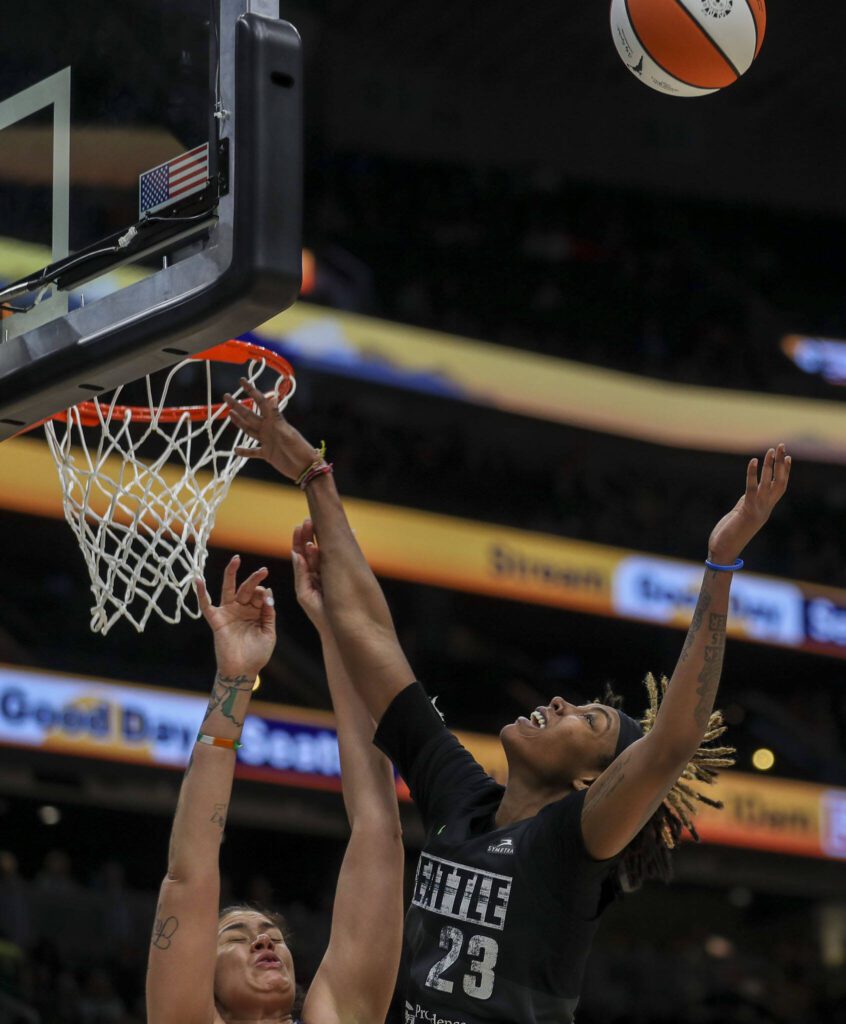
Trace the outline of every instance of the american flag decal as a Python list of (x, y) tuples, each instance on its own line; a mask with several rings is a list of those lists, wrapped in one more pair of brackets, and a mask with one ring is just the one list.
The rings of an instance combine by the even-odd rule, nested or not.
[(154, 213), (176, 201), (204, 189), (209, 179), (209, 145), (206, 143), (139, 175), (139, 215)]

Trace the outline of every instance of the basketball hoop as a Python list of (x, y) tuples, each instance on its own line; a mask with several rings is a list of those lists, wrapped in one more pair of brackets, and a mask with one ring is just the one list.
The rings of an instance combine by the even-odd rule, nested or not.
[[(141, 633), (153, 611), (171, 624), (180, 621), (182, 612), (195, 619), (201, 615), (192, 582), (203, 574), (209, 537), (217, 510), (246, 458), (235, 454), (235, 448), (253, 448), (259, 444), (234, 425), (225, 403), (211, 400), (223, 390), (230, 390), (236, 399), (244, 394), (242, 388), (213, 387), (212, 370), (216, 364), (246, 364), (242, 376), (266, 394), (274, 394), (282, 410), (296, 390), (293, 372), (287, 361), (265, 347), (232, 339), (171, 367), (158, 387), (149, 375), (143, 381), (146, 402), (133, 405), (118, 404), (126, 385), (118, 388), (109, 401), (86, 401), (57, 414), (45, 423), (46, 437), (59, 471), (65, 517), (77, 538), (90, 573), (92, 594), (91, 629), (104, 635), (119, 618), (127, 618)], [(168, 395), (188, 377), (195, 378), (198, 366), (204, 376), (205, 403), (194, 405), (168, 405)]]

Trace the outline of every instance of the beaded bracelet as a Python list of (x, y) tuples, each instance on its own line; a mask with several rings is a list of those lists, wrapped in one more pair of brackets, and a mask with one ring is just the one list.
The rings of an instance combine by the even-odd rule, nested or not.
[(310, 472), (324, 463), (326, 451), (326, 443), (323, 439), (319, 448), (315, 449), (317, 458), (307, 466), (295, 480), (296, 485), (302, 487), (303, 483)]
[(741, 570), (744, 566), (744, 561), (739, 557), (732, 565), (721, 565), (713, 562), (708, 559), (705, 560), (705, 565), (712, 570), (724, 572), (731, 572)]
[(333, 473), (333, 464), (329, 463), (322, 463), (311, 467), (299, 487), (304, 491), (307, 487), (315, 478), (319, 476)]
[(205, 744), (232, 750), (239, 750), (243, 745), (240, 741), (232, 739), (227, 739), (200, 733), (197, 734), (197, 741)]

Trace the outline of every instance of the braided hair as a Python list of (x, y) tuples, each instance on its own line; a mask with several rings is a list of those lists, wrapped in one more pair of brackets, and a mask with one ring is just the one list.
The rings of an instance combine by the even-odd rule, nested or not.
[[(685, 828), (695, 841), (700, 842), (693, 820), (699, 802), (720, 809), (723, 803), (706, 795), (690, 783), (714, 784), (721, 768), (733, 766), (735, 748), (728, 746), (709, 746), (727, 730), (721, 711), (713, 711), (710, 716), (702, 742), (677, 780), (649, 820), (623, 851), (617, 865), (617, 874), (611, 883), (617, 891), (627, 892), (636, 890), (647, 880), (653, 879), (668, 882), (672, 876), (672, 852), (678, 847)], [(651, 672), (644, 679), (650, 703), (639, 723), (640, 734), (644, 735), (651, 731), (670, 681), (662, 674), (659, 686)], [(613, 708), (622, 715), (622, 699), (607, 684), (605, 694), (599, 702)], [(628, 746), (638, 736), (629, 730)], [(616, 750), (613, 758), (601, 767), (607, 768), (620, 751)]]

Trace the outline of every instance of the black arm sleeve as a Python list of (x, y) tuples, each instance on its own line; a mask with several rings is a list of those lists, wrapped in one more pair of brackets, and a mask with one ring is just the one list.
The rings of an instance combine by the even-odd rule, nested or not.
[(393, 761), (409, 787), (412, 797), (422, 816), (427, 830), (437, 821), (443, 821), (460, 802), (463, 796), (497, 785), (446, 727), (420, 684), (412, 683), (397, 695), (384, 713), (374, 736), (374, 744)]

